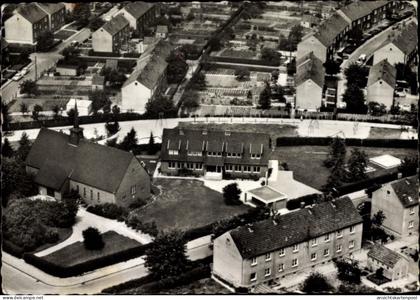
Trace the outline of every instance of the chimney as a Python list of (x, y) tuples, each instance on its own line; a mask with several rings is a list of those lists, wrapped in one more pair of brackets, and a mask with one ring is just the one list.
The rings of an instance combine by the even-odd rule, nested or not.
[(83, 133), (83, 128), (80, 128), (79, 126), (78, 113), (77, 105), (77, 101), (75, 98), (75, 109), (74, 124), (73, 128), (70, 129), (70, 132), (69, 143), (75, 146), (78, 146), (80, 141), (80, 140), (84, 138)]
[(402, 174), (400, 171), (397, 175), (397, 179), (401, 179), (402, 178)]
[(305, 206), (305, 202), (303, 201), (301, 202), (300, 203), (300, 207), (302, 210)]

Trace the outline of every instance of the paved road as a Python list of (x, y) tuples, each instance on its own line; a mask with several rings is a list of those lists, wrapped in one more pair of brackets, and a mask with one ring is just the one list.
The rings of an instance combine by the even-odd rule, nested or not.
[(59, 52), (70, 44), (73, 40), (80, 42), (84, 41), (89, 37), (91, 33), (89, 29), (85, 28), (76, 33), (60, 44), (51, 52), (41, 53), (37, 52), (30, 55), (32, 62), (30, 67), (30, 71), (23, 78), (18, 81), (10, 81), (5, 83), (1, 88), (2, 100), (6, 102), (10, 102), (12, 100), (17, 96), (20, 84), (25, 80), (30, 79), (35, 80), (35, 71), (34, 62), (36, 56), (37, 62), (37, 69), (38, 77), (44, 71), (54, 66), (57, 61), (62, 57)]

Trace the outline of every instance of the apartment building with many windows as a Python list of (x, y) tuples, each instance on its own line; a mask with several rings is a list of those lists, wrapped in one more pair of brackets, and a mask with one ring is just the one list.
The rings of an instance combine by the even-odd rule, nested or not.
[(279, 283), (287, 275), (295, 273), (322, 263), (330, 262), (333, 258), (352, 255), (352, 253), (361, 249), (362, 237), (362, 219), (357, 210), (350, 199), (346, 197), (328, 202), (324, 202), (302, 209), (255, 223), (251, 225), (242, 226), (227, 232), (215, 239), (213, 251), (213, 274), (215, 278), (235, 288), (252, 288), (261, 283), (270, 284)]
[(127, 47), (128, 41), (130, 35), (130, 31), (129, 22), (122, 15), (118, 15), (106, 23), (100, 28), (92, 34), (92, 47), (95, 52), (119, 53), (123, 47)]

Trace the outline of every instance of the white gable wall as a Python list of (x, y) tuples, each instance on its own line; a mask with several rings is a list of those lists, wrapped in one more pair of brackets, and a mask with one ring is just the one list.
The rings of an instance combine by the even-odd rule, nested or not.
[(370, 85), (367, 89), (367, 98), (368, 102), (378, 102), (379, 104), (383, 104), (387, 107), (387, 111), (391, 109), (393, 103), (394, 87), (391, 87), (388, 83), (381, 79)]
[(18, 14), (14, 14), (14, 15), (5, 21), (5, 38), (8, 43), (34, 44), (35, 42), (33, 35), (33, 25), (27, 20)]
[(321, 107), (322, 101), (322, 88), (317, 84), (313, 80), (309, 79), (297, 86), (296, 91), (296, 109), (305, 110), (305, 109), (313, 111)]
[(376, 51), (374, 53), (373, 65), (374, 65), (385, 59), (387, 59), (390, 64), (394, 66), (395, 64), (400, 63), (405, 63), (405, 56), (403, 52), (393, 44), (391, 43), (390, 43), (385, 45)]
[(311, 52), (324, 63), (326, 60), (327, 52), (327, 48), (316, 38), (312, 35), (299, 43), (297, 49), (297, 55), (296, 59), (298, 60), (306, 55)]
[(122, 110), (131, 110), (142, 113), (145, 112), (145, 107), (147, 102), (151, 99), (152, 95), (152, 90), (146, 87), (137, 81), (135, 81), (122, 88)]

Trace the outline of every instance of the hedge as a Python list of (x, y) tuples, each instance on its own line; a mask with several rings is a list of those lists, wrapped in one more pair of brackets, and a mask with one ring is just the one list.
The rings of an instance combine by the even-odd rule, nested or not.
[(12, 242), (8, 240), (3, 239), (3, 250), (11, 255), (16, 257), (18, 258), (22, 258), (24, 254), (24, 249), (16, 245)]
[(304, 206), (306, 206), (314, 204), (316, 199), (318, 199), (318, 198), (320, 194), (310, 194), (298, 198), (292, 199), (287, 201), (286, 206), (287, 209), (290, 210), (294, 210), (300, 208), (301, 202), (305, 203), (304, 204)]
[(30, 253), (26, 253), (22, 256), (26, 263), (30, 264), (51, 275), (58, 277), (63, 278), (81, 275), (86, 272), (101, 268), (114, 264), (129, 260), (144, 255), (145, 251), (150, 248), (151, 244), (144, 244), (146, 245), (141, 245), (115, 253), (94, 259), (71, 266), (66, 267), (50, 262), (46, 260), (42, 257), (38, 257)]
[[(368, 147), (400, 148), (412, 148), (417, 150), (418, 140), (389, 139), (367, 139), (345, 138), (345, 143), (347, 146)], [(278, 137), (276, 143), (277, 147), (284, 146), (308, 145), (315, 146), (329, 146), (333, 139), (332, 137)]]
[(387, 183), (398, 179), (398, 171), (371, 178), (369, 178), (355, 182), (351, 183), (345, 184), (337, 188), (338, 194), (340, 196), (361, 190), (370, 188), (376, 185), (381, 184)]
[(141, 54), (137, 53), (125, 53), (123, 54), (111, 52), (94, 52), (92, 49), (88, 51), (88, 55), (90, 56), (107, 57), (113, 57), (117, 58), (121, 57), (134, 58), (139, 58)]
[(274, 61), (267, 61), (259, 59), (252, 59), (242, 58), (232, 57), (214, 56), (210, 56), (209, 59), (210, 62), (224, 62), (228, 63), (245, 64), (255, 65), (272, 66), (279, 66), (279, 64)]

